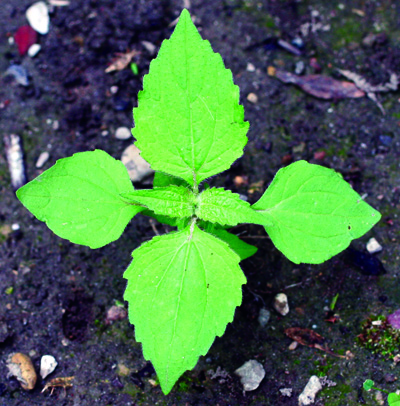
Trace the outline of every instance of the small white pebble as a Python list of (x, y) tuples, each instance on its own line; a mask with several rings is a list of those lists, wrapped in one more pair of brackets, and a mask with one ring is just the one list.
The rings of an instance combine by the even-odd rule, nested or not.
[(293, 389), (291, 388), (283, 388), (278, 391), (280, 391), (282, 396), (291, 397), (292, 395), (292, 393)]
[(375, 394), (375, 398), (376, 402), (380, 405), (384, 405), (384, 402), (382, 392), (378, 391), (376, 391)]
[(39, 44), (34, 44), (30, 46), (27, 52), (29, 56), (33, 58), (33, 57), (37, 55), (41, 49), (41, 45)]
[(382, 247), (375, 238), (371, 238), (368, 242), (366, 246), (367, 249), (370, 254), (373, 254), (382, 251)]
[(125, 127), (120, 127), (116, 130), (115, 137), (118, 139), (122, 140), (126, 140), (132, 137), (131, 131), (129, 128)]
[(53, 356), (49, 355), (45, 355), (41, 357), (40, 372), (42, 379), (44, 379), (55, 370), (55, 369), (58, 364), (56, 360)]
[(48, 7), (44, 1), (40, 1), (31, 5), (26, 11), (26, 17), (30, 25), (34, 30), (43, 35), (47, 34), (49, 30), (49, 25), (50, 21), (48, 11)]
[(298, 399), (299, 403), (299, 406), (308, 405), (314, 403), (316, 394), (322, 389), (322, 386), (318, 377), (314, 375), (309, 379), (309, 380), (303, 391), (300, 395)]
[(11, 229), (14, 231), (16, 231), (20, 229), (20, 225), (18, 223), (14, 223), (13, 225), (12, 223)]
[(111, 86), (110, 89), (111, 94), (115, 94), (117, 93), (119, 89), (118, 86)]
[(250, 72), (254, 72), (256, 69), (254, 65), (252, 63), (248, 62), (247, 65), (246, 70)]
[(286, 294), (282, 293), (280, 293), (275, 296), (273, 305), (276, 311), (283, 316), (286, 316), (289, 312), (288, 298), (287, 298)]
[(247, 97), (247, 100), (252, 103), (255, 104), (258, 102), (258, 96), (254, 93), (249, 93)]
[(234, 372), (241, 378), (241, 382), (243, 386), (244, 391), (251, 391), (257, 389), (260, 383), (265, 376), (265, 371), (262, 365), (258, 361), (254, 360), (249, 360)]
[(156, 46), (150, 42), (148, 41), (141, 41), (141, 43), (146, 50), (152, 55), (154, 55), (156, 51)]
[(49, 158), (49, 152), (45, 151), (40, 154), (36, 163), (36, 168), (41, 168), (46, 163)]

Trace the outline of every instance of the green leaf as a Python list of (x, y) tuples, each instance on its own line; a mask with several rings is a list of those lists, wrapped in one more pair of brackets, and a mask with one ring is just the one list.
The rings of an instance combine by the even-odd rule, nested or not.
[(138, 141), (134, 144), (140, 149), (142, 157), (150, 163), (153, 169), (184, 179), (196, 190), (201, 181), (229, 168), (231, 164), (243, 154), (243, 149), (247, 141), (248, 122), (244, 122), (244, 109), (239, 103), (239, 88), (233, 84), (231, 70), (225, 69), (221, 56), (213, 52), (209, 42), (203, 40), (192, 22), (188, 10), (183, 10), (178, 23), (170, 39), (163, 42), (157, 58), (151, 62), (149, 74), (144, 77), (143, 89), (138, 96), (138, 108), (134, 109), (135, 127), (132, 134)]
[(235, 307), (240, 305), (242, 296), (241, 287), (246, 281), (245, 277), (239, 266), (239, 257), (221, 240), (199, 229), (196, 224), (192, 223), (182, 231), (156, 237), (144, 244), (133, 252), (133, 260), (123, 276), (129, 280), (124, 298), (129, 302), (129, 319), (135, 326), (136, 341), (142, 342), (144, 357), (152, 362), (159, 378), (163, 392), (169, 393), (175, 382), (185, 371), (194, 367), (200, 355), (206, 355), (216, 336), (221, 336), (224, 332), (227, 324), (233, 320)]
[(198, 197), (196, 214), (200, 219), (214, 223), (218, 223), (222, 225), (228, 225), (233, 226), (239, 223), (244, 223), (267, 224), (267, 219), (251, 208), (250, 204), (244, 200), (240, 199), (239, 195), (231, 192), (222, 188), (211, 188), (203, 191)]
[(153, 185), (154, 188), (159, 187), (164, 187), (172, 185), (189, 187), (188, 183), (182, 179), (169, 175), (165, 174), (161, 172), (155, 172), (154, 176)]
[(241, 261), (250, 257), (254, 255), (257, 251), (257, 247), (253, 246), (242, 241), (239, 237), (234, 234), (228, 232), (228, 231), (221, 229), (216, 229), (211, 233), (228, 244), (231, 249), (239, 256)]
[(389, 406), (400, 406), (400, 395), (399, 395), (395, 393), (390, 393), (388, 396), (388, 402)]
[(370, 380), (372, 379), (367, 379), (363, 384), (363, 388), (368, 391), (372, 389), (374, 385), (374, 381)]
[(47, 226), (57, 235), (74, 243), (88, 246), (92, 248), (99, 248), (119, 238), (131, 218), (144, 208), (127, 203), (120, 197), (120, 193), (132, 191), (133, 187), (126, 169), (122, 163), (101, 150), (76, 153), (71, 157), (58, 160), (55, 165), (44, 172), (38, 177), (22, 187), (17, 192), (17, 196), (24, 206), (40, 220), (46, 222)]
[(347, 248), (352, 240), (360, 237), (379, 221), (381, 215), (364, 201), (339, 174), (332, 170), (318, 165), (310, 164), (304, 161), (299, 161), (279, 170), (270, 186), (258, 202), (251, 207), (263, 214), (270, 224), (265, 226), (266, 230), (276, 247), (289, 259), (295, 263), (309, 263), (316, 264), (321, 263)]
[(154, 212), (155, 214), (181, 218), (190, 217), (194, 214), (194, 202), (195, 198), (192, 191), (182, 186), (170, 186), (146, 190), (135, 190), (128, 193), (120, 194), (123, 198), (141, 205), (145, 206)]

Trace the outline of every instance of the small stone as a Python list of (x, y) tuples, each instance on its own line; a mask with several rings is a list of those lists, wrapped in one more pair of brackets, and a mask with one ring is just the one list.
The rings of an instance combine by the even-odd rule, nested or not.
[(127, 312), (125, 308), (121, 306), (112, 305), (108, 310), (106, 316), (106, 321), (105, 319), (106, 324), (109, 324), (114, 321), (121, 320), (125, 319), (127, 316)]
[(25, 68), (20, 65), (15, 64), (11, 64), (5, 73), (6, 75), (10, 75), (14, 77), (15, 81), (22, 86), (28, 86), (29, 84), (28, 74)]
[(31, 45), (28, 50), (27, 52), (29, 56), (33, 58), (35, 56), (36, 56), (41, 49), (41, 45), (36, 43), (32, 45)]
[(291, 388), (283, 388), (278, 391), (280, 391), (282, 396), (291, 397), (292, 395), (293, 389)]
[(45, 355), (41, 357), (40, 370), (40, 374), (42, 378), (43, 379), (44, 379), (55, 370), (55, 369), (58, 364), (55, 358), (51, 355)]
[(291, 41), (293, 45), (301, 49), (302, 48), (304, 47), (304, 42), (302, 38), (301, 37), (297, 37), (295, 38)]
[(6, 237), (7, 237), (12, 233), (12, 229), (10, 225), (6, 224), (2, 226), (0, 226), (0, 234)]
[(400, 329), (400, 308), (393, 313), (387, 316), (387, 320), (392, 327), (396, 329)]
[(7, 362), (7, 367), (9, 370), (8, 376), (12, 376), (16, 377), (19, 382), (24, 390), (32, 390), (35, 386), (37, 380), (37, 376), (31, 360), (28, 356), (22, 353), (13, 353), (8, 356)]
[(40, 168), (46, 163), (50, 156), (48, 152), (46, 151), (40, 154), (36, 163), (36, 168)]
[(115, 86), (111, 86), (110, 89), (110, 93), (114, 95), (115, 94), (118, 92), (119, 88), (120, 87), (113, 85)]
[(109, 132), (107, 130), (103, 130), (101, 133), (101, 136), (104, 137), (108, 136)]
[(283, 316), (286, 316), (289, 312), (288, 298), (287, 298), (286, 294), (282, 293), (280, 293), (275, 296), (273, 305), (276, 311)]
[(384, 401), (383, 396), (381, 391), (376, 391), (375, 394), (375, 399), (378, 404), (382, 406), (384, 405)]
[(154, 55), (156, 51), (156, 46), (150, 42), (148, 41), (141, 41), (141, 43), (144, 47), (149, 53), (150, 55)]
[(117, 373), (118, 373), (119, 376), (128, 376), (130, 373), (131, 372), (130, 369), (123, 364), (121, 363), (119, 363), (117, 367), (118, 369)]
[(288, 348), (290, 351), (294, 351), (298, 346), (299, 343), (297, 341), (293, 341), (289, 346)]
[(41, 1), (35, 3), (28, 8), (26, 12), (26, 17), (30, 25), (34, 30), (43, 35), (47, 34), (49, 30), (49, 25), (50, 21), (48, 12), (48, 8), (45, 2)]
[(23, 154), (21, 140), (19, 136), (14, 134), (9, 135), (11, 136), (5, 136), (4, 140), (5, 142), (5, 149), (9, 170), (11, 179), (11, 183), (14, 189), (17, 189), (22, 186), (26, 183), (26, 178), (23, 158)]
[(126, 140), (132, 137), (131, 131), (129, 128), (125, 127), (120, 127), (116, 130), (115, 137), (118, 139), (122, 140)]
[(370, 254), (373, 254), (382, 251), (382, 247), (375, 238), (371, 238), (368, 242), (366, 246), (367, 249)]
[(56, 131), (57, 130), (59, 129), (59, 122), (58, 120), (54, 120), (53, 124), (52, 125), (52, 129)]
[(318, 151), (314, 152), (314, 159), (317, 160), (322, 160), (324, 159), (326, 155), (325, 151)]
[(139, 182), (154, 172), (151, 168), (147, 161), (144, 160), (140, 155), (140, 151), (136, 146), (132, 144), (125, 149), (122, 154), (121, 160), (127, 168), (130, 178), (134, 182)]
[(256, 70), (255, 66), (251, 63), (250, 62), (248, 63), (247, 64), (246, 70), (249, 72), (254, 72)]
[(314, 375), (315, 376), (311, 376), (311, 377), (303, 391), (300, 395), (298, 400), (299, 402), (299, 406), (308, 405), (314, 403), (316, 394), (322, 389), (322, 386), (318, 377)]
[(249, 93), (247, 97), (247, 100), (252, 103), (255, 104), (258, 102), (258, 96), (254, 93)]
[(15, 42), (17, 44), (19, 53), (22, 56), (26, 54), (30, 48), (37, 40), (37, 34), (35, 30), (31, 27), (29, 25), (25, 25), (25, 26), (20, 27), (17, 31), (14, 36)]
[(264, 308), (261, 308), (259, 313), (258, 320), (259, 323), (262, 328), (263, 328), (266, 326), (270, 319), (270, 311)]
[(295, 72), (297, 75), (301, 75), (303, 72), (305, 68), (305, 65), (303, 61), (298, 61), (295, 66)]
[(235, 374), (241, 378), (241, 382), (245, 391), (251, 391), (257, 389), (260, 383), (265, 376), (265, 371), (262, 365), (258, 362), (254, 360), (248, 361), (235, 371)]
[(292, 147), (292, 152), (295, 154), (299, 154), (303, 153), (306, 147), (306, 146), (305, 142), (299, 142), (301, 143)]

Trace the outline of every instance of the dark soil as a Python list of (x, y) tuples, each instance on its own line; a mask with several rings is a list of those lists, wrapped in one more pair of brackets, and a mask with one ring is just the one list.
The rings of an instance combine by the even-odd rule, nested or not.
[[(377, 94), (386, 111), (385, 116), (369, 98), (322, 101), (267, 75), (268, 65), (292, 72), (299, 61), (304, 62), (304, 73), (320, 73), (340, 79), (337, 68), (355, 71), (374, 84), (387, 81), (391, 72), (400, 71), (400, 3), (394, 0), (292, 1), (191, 0), (191, 11), (202, 34), (222, 56), (241, 89), (241, 96), (250, 125), (249, 140), (243, 158), (211, 182), (247, 195), (251, 203), (256, 201), (280, 167), (294, 160), (303, 159), (337, 169), (369, 203), (382, 213), (382, 221), (352, 247), (362, 253), (369, 238), (374, 236), (384, 248), (377, 256), (387, 273), (375, 276), (377, 266), (362, 268), (346, 251), (320, 266), (294, 265), (275, 249), (260, 226), (241, 226), (232, 230), (259, 248), (258, 253), (241, 264), (248, 281), (243, 290), (243, 303), (222, 338), (217, 338), (206, 358), (202, 356), (194, 370), (185, 373), (168, 396), (162, 395), (151, 365), (142, 358), (141, 346), (134, 341), (134, 329), (126, 319), (106, 325), (106, 311), (122, 298), (126, 282), (121, 278), (134, 248), (155, 235), (147, 217), (136, 216), (119, 241), (97, 250), (75, 245), (54, 235), (45, 225), (32, 217), (16, 198), (12, 188), (3, 146), (0, 160), (0, 405), (72, 405), (76, 406), (109, 405), (298, 405), (298, 397), (311, 375), (326, 376), (337, 385), (323, 388), (315, 401), (316, 406), (376, 405), (375, 394), (363, 391), (362, 382), (369, 377), (386, 390), (396, 391), (399, 368), (391, 361), (356, 344), (362, 323), (369, 315), (387, 315), (400, 307), (399, 267), (400, 149), (400, 105), (398, 92)], [(140, 41), (149, 41), (158, 47), (173, 32), (170, 24), (180, 13), (184, 1), (94, 0), (72, 0), (68, 7), (54, 7), (49, 34), (40, 37), (41, 51), (35, 58), (18, 56), (17, 47), (7, 41), (25, 21), (25, 11), (32, 0), (1, 1), (0, 22), (0, 71), (4, 73), (12, 62), (24, 65), (30, 76), (30, 86), (22, 87), (8, 76), (0, 76), (1, 134), (17, 134), (23, 138), (27, 176), (32, 179), (42, 172), (34, 166), (40, 153), (47, 150), (51, 155), (43, 170), (59, 159), (80, 151), (103, 149), (118, 159), (129, 142), (116, 139), (113, 135), (117, 127), (133, 125), (131, 111), (152, 57)], [(29, 353), (38, 371), (41, 355), (52, 354), (60, 364), (49, 378), (74, 376), (73, 387), (40, 393), (45, 383), (40, 380), (33, 391), (25, 392), (14, 378), (7, 378), (6, 358), (11, 352)], [(287, 327), (312, 328), (326, 339), (327, 346), (338, 355), (350, 350), (354, 358), (345, 360), (305, 346), (289, 351), (290, 339), (283, 334)], [(262, 363), (267, 374), (257, 390), (245, 393), (234, 370), (252, 358)], [(136, 77), (129, 68), (107, 75), (104, 71), (116, 53), (134, 49), (141, 52), (135, 59), (140, 72)], [(289, 296), (291, 312), (284, 318), (272, 310), (273, 295), (283, 291)], [(278, 37), (290, 43), (299, 36), (304, 41), (299, 57), (277, 45)], [(339, 294), (335, 311), (341, 318), (335, 323), (327, 322), (324, 308)], [(271, 321), (262, 329), (256, 317), (263, 306), (272, 311)], [(211, 379), (210, 371), (222, 367), (230, 376)], [(248, 184), (235, 187), (234, 176), (248, 176)], [(305, 23), (313, 23), (314, 32), (300, 36)], [(281, 388), (293, 388), (292, 398), (281, 395)], [(249, 92), (259, 96), (255, 105), (247, 100)], [(11, 224), (19, 224), (20, 230), (9, 231)], [(111, 86), (119, 86), (116, 95), (110, 92)], [(255, 71), (247, 70), (248, 62), (254, 65)], [(364, 40), (369, 34), (375, 35), (370, 42)]]

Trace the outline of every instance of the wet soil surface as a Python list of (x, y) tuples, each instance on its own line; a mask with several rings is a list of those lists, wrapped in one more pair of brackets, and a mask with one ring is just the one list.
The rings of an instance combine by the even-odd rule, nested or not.
[[(298, 405), (298, 397), (312, 375), (323, 376), (334, 386), (326, 385), (316, 397), (315, 406), (376, 405), (375, 393), (362, 391), (362, 382), (369, 377), (381, 387), (395, 392), (400, 368), (381, 354), (374, 354), (355, 343), (363, 321), (371, 315), (388, 315), (400, 306), (399, 267), (399, 207), (400, 107), (398, 91), (376, 95), (386, 111), (385, 116), (370, 99), (319, 100), (268, 75), (268, 65), (294, 73), (296, 68), (304, 74), (320, 73), (341, 80), (337, 68), (355, 71), (373, 84), (383, 83), (400, 67), (400, 2), (387, 0), (339, 1), (265, 1), (217, 0), (210, 2), (191, 0), (190, 10), (201, 33), (223, 57), (241, 91), (241, 97), (250, 126), (249, 141), (243, 157), (228, 171), (210, 181), (247, 196), (250, 202), (256, 201), (280, 167), (300, 158), (338, 170), (367, 201), (382, 213), (382, 220), (372, 231), (351, 245), (355, 251), (363, 254), (367, 241), (374, 236), (384, 248), (375, 257), (381, 265), (367, 266), (358, 253), (346, 252), (319, 266), (294, 265), (276, 250), (260, 226), (238, 226), (232, 231), (259, 248), (257, 254), (241, 264), (249, 283), (243, 288), (243, 303), (222, 338), (217, 338), (206, 357), (201, 357), (195, 369), (184, 374), (167, 397), (162, 394), (151, 365), (142, 358), (141, 346), (134, 341), (134, 327), (125, 319), (106, 324), (106, 311), (123, 297), (125, 283), (122, 276), (134, 248), (155, 235), (147, 217), (136, 216), (119, 241), (97, 250), (75, 245), (56, 236), (22, 207), (12, 189), (2, 140), (0, 166), (0, 405), (220, 405)], [(8, 42), (19, 27), (26, 24), (25, 11), (31, 0), (3, 1), (0, 14), (0, 72), (5, 72), (11, 64), (21, 64), (29, 74), (29, 86), (18, 85), (12, 77), (2, 75), (0, 93), (1, 135), (17, 134), (22, 138), (28, 179), (32, 179), (60, 159), (79, 151), (103, 149), (118, 159), (131, 141), (114, 138), (115, 128), (132, 125), (131, 111), (153, 56), (141, 41), (148, 41), (158, 47), (172, 32), (171, 22), (177, 18), (183, 6), (183, 1), (93, 0), (71, 0), (70, 6), (52, 8), (50, 32), (39, 38), (42, 49), (36, 57), (19, 57), (16, 45)], [(52, 354), (59, 365), (51, 376), (27, 393), (14, 378), (7, 378), (6, 359), (11, 352), (29, 353), (38, 371), (41, 355)], [(352, 353), (355, 357), (339, 358), (303, 345), (290, 352), (291, 341), (283, 332), (288, 327), (310, 328), (324, 337), (327, 347), (336, 354)], [(251, 358), (261, 363), (267, 374), (257, 390), (245, 393), (234, 371)], [(136, 75), (129, 68), (110, 74), (104, 72), (116, 53), (135, 49), (141, 53), (134, 58), (140, 74)], [(54, 377), (74, 376), (73, 387), (40, 393), (45, 383)], [(291, 310), (285, 318), (272, 310), (273, 297), (280, 292), (287, 293)], [(335, 322), (327, 321), (326, 307), (338, 293)], [(262, 307), (271, 311), (271, 319), (263, 329), (256, 319)], [(42, 169), (35, 168), (36, 159), (45, 150), (51, 157)], [(278, 44), (280, 38), (300, 50), (297, 56)], [(285, 388), (293, 389), (291, 398), (279, 390)], [(386, 273), (376, 275), (382, 265)], [(163, 233), (163, 225), (155, 225)]]

